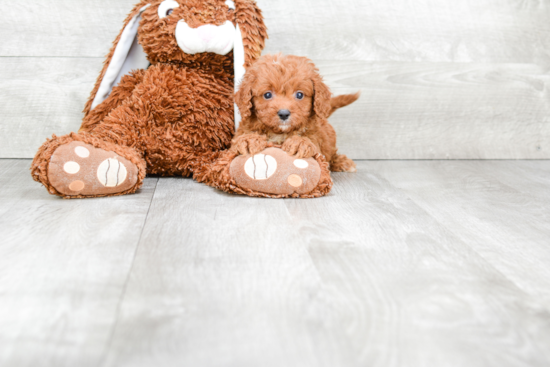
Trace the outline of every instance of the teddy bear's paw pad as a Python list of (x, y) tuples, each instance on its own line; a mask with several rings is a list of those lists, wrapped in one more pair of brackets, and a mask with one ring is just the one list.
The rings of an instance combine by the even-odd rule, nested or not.
[(115, 194), (125, 191), (133, 187), (138, 181), (138, 167), (128, 160), (113, 152), (108, 151), (77, 141), (73, 141), (58, 148), (52, 156), (48, 168), (48, 178), (53, 187), (62, 194), (69, 196), (93, 196)]
[(276, 172), (277, 168), (277, 162), (275, 158), (269, 155), (261, 154), (257, 154), (247, 160), (244, 167), (245, 173), (251, 178), (255, 180), (265, 180), (270, 178)]
[(236, 157), (231, 164), (230, 171), (231, 176), (239, 187), (262, 193), (274, 195), (279, 195), (306, 194), (310, 192), (318, 185), (321, 175), (321, 169), (317, 161), (313, 158), (301, 159), (297, 159), (278, 148), (269, 148), (258, 154), (253, 156), (249, 155)]

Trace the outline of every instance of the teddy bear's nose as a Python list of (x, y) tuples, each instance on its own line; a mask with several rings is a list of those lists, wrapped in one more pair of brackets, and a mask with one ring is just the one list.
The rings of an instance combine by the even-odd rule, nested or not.
[(279, 110), (278, 112), (278, 116), (279, 116), (281, 120), (285, 121), (289, 118), (291, 114), (289, 110)]

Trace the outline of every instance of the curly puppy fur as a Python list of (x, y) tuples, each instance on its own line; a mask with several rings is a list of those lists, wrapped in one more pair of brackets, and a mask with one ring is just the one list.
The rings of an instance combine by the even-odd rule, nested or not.
[(240, 28), (243, 38), (246, 68), (259, 58), (267, 37), (266, 29), (261, 12), (254, 0), (234, 0), (235, 10), (229, 9), (224, 0), (177, 0), (179, 6), (167, 17), (159, 19), (158, 10), (162, 0), (142, 0), (134, 8), (124, 23), (123, 30), (145, 5), (151, 4), (142, 14), (137, 37), (152, 65), (146, 70), (138, 70), (123, 77), (106, 100), (92, 110), (91, 106), (122, 34), (117, 37), (84, 110), (85, 116), (79, 132), (48, 140), (37, 153), (31, 167), (32, 177), (41, 182), (53, 194), (60, 195), (51, 185), (48, 179), (47, 166), (56, 147), (76, 140), (91, 143), (96, 147), (107, 148), (136, 163), (140, 170), (138, 188), (146, 173), (167, 176), (179, 175), (188, 176), (211, 164), (219, 156), (219, 152), (229, 147), (234, 131), (234, 84), (233, 51), (224, 56), (211, 53), (191, 55), (184, 53), (178, 46), (174, 33), (179, 20), (183, 19), (192, 27), (208, 24), (219, 26), (228, 20)]
[(235, 99), (243, 118), (232, 144), (231, 151), (240, 154), (257, 154), (266, 148), (269, 143), (282, 144), (282, 149), (299, 158), (309, 158), (321, 153), (329, 163), (331, 171), (342, 172), (356, 172), (355, 163), (344, 155), (337, 154), (336, 135), (333, 127), (328, 123), (328, 117), (335, 111), (356, 101), (359, 97), (359, 93), (331, 98), (331, 93), (314, 64), (308, 58), (293, 56), (286, 56), (279, 54), (262, 56), (246, 73)]

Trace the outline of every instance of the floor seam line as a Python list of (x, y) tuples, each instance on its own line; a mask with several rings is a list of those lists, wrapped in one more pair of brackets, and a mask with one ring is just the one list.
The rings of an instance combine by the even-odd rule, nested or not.
[(129, 280), (134, 268), (135, 262), (136, 257), (139, 249), (146, 224), (147, 223), (151, 208), (156, 195), (156, 190), (158, 186), (160, 179), (156, 177), (156, 181), (154, 189), (149, 205), (137, 243), (133, 253), (130, 267), (126, 277), (118, 303), (116, 309), (115, 316), (115, 320), (111, 331), (107, 341), (103, 355), (98, 365), (100, 367), (104, 365), (113, 340), (114, 334), (118, 325), (119, 316), (121, 306), (127, 292), (127, 288)]

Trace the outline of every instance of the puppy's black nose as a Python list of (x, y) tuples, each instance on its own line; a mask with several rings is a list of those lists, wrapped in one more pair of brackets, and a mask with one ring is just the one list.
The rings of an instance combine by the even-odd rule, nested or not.
[(291, 114), (289, 110), (279, 110), (278, 112), (278, 116), (279, 116), (281, 120), (285, 121), (289, 118)]

